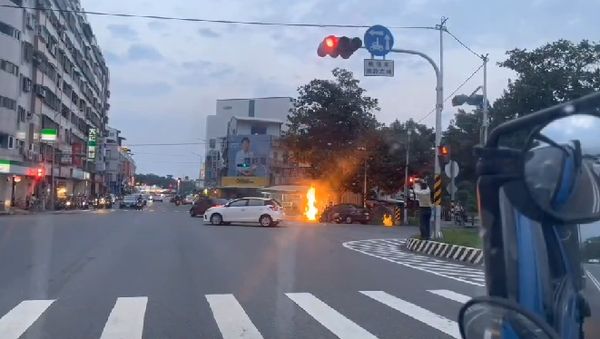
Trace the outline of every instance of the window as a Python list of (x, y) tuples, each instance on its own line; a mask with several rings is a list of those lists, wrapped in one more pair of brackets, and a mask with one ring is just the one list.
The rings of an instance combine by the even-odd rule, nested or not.
[(16, 100), (11, 99), (6, 97), (0, 96), (0, 107), (3, 107), (12, 110), (16, 110)]
[(2, 69), (4, 71), (14, 75), (17, 76), (19, 75), (19, 70), (18, 66), (6, 60), (1, 60), (0, 58), (0, 69)]
[(248, 206), (263, 206), (265, 205), (265, 201), (263, 200), (255, 199), (252, 199), (248, 200)]
[(240, 207), (247, 206), (247, 204), (248, 200), (244, 199), (242, 199), (234, 201), (229, 204), (229, 207)]
[(13, 136), (8, 136), (8, 140), (7, 147), (9, 149), (14, 149), (15, 147), (15, 140)]
[(266, 126), (251, 126), (251, 134), (254, 135), (265, 135), (267, 131), (267, 130)]
[(28, 62), (32, 62), (33, 58), (33, 46), (31, 43), (24, 41), (22, 44), (23, 54), (23, 58)]
[(27, 77), (23, 77), (22, 80), (22, 88), (23, 92), (27, 92), (25, 93), (31, 92), (32, 88), (32, 80)]
[(18, 121), (21, 122), (25, 122), (26, 120), (26, 109), (19, 105), (18, 108)]
[(20, 40), (20, 31), (13, 27), (5, 23), (0, 21), (0, 33), (3, 33), (14, 38), (18, 40)]

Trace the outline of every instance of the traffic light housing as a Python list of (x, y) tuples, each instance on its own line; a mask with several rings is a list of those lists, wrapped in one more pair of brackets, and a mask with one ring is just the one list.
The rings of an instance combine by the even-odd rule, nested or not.
[(469, 96), (467, 95), (457, 95), (452, 98), (452, 105), (455, 106), (460, 106), (466, 103), (466, 104), (474, 106), (483, 107), (483, 95), (475, 94)]
[(362, 41), (359, 37), (350, 38), (345, 36), (339, 37), (332, 35), (328, 35), (330, 36), (325, 37), (319, 45), (317, 52), (318, 56), (323, 57), (328, 55), (335, 58), (340, 55), (344, 59), (348, 59), (355, 51), (362, 47)]
[(439, 146), (438, 147), (438, 158), (440, 165), (442, 168), (449, 162), (450, 154), (450, 147), (446, 145), (441, 145)]

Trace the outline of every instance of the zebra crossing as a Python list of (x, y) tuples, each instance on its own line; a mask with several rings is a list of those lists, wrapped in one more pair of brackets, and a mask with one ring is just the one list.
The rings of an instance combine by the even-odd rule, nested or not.
[(416, 254), (403, 249), (407, 239), (370, 239), (366, 240), (349, 241), (342, 244), (343, 246), (354, 251), (408, 267), (469, 284), (477, 286), (485, 286), (485, 275), (483, 271), (480, 267), (470, 266), (459, 263), (455, 263), (432, 257)]
[[(312, 293), (303, 292), (283, 293), (292, 304), (297, 306), (296, 312), (305, 312), (322, 330), (342, 339), (374, 339), (378, 337), (360, 324), (361, 319), (350, 319), (339, 306), (330, 305)], [(370, 300), (385, 306), (392, 314), (391, 318), (403, 317), (426, 326), (432, 333), (427, 337), (446, 338), (460, 338), (458, 325), (455, 321), (385, 291), (361, 291), (348, 292), (348, 298), (355, 298), (363, 304)], [(254, 339), (262, 339), (263, 335), (273, 337), (270, 333), (262, 333), (260, 329), (252, 320), (252, 313), (248, 314), (234, 294), (209, 294), (204, 295), (213, 318), (207, 321), (215, 323), (223, 339), (239, 338)], [(145, 320), (149, 298), (144, 296), (118, 297), (108, 314), (99, 339), (115, 339), (119, 338), (136, 339), (147, 338), (149, 334), (144, 334)], [(53, 307), (61, 300), (24, 300), (0, 317), (0, 336), (5, 339), (16, 339), (22, 336), (27, 336), (27, 330), (44, 316), (53, 311)], [(457, 315), (460, 305), (472, 297), (454, 291), (443, 290), (426, 290), (425, 294), (449, 300), (453, 306), (453, 310)], [(403, 336), (397, 333), (394, 337), (399, 338)], [(78, 318), (86, 315), (78, 313)], [(199, 308), (207, 305), (198, 305)], [(44, 326), (49, 325), (45, 321)]]

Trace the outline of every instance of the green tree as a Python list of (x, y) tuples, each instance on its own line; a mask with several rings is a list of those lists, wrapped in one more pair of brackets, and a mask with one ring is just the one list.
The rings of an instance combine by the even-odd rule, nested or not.
[(405, 122), (395, 121), (388, 126), (378, 129), (373, 143), (370, 147), (369, 174), (371, 185), (386, 193), (396, 192), (404, 186), (404, 173), (406, 162), (406, 153), (408, 141), (408, 130), (411, 130), (409, 166), (409, 176), (430, 177), (433, 171), (434, 145), (435, 136), (434, 129), (417, 123), (411, 119)]
[(294, 100), (292, 109), (288, 117), (289, 122), (284, 141), (293, 153), (296, 160), (310, 164), (310, 174), (312, 178), (328, 180), (335, 187), (360, 192), (362, 187), (355, 182), (361, 172), (361, 160), (363, 156), (359, 148), (364, 147), (369, 142), (369, 138), (380, 125), (376, 119), (374, 113), (379, 110), (377, 99), (365, 95), (365, 90), (359, 86), (359, 80), (354, 78), (352, 72), (337, 68), (332, 71), (334, 80), (315, 79), (298, 88), (298, 97)]
[(523, 49), (514, 49), (507, 52), (508, 59), (499, 63), (499, 66), (507, 68), (517, 73), (516, 78), (508, 82), (508, 87), (500, 98), (495, 101), (491, 110), (492, 126), (495, 126), (505, 121), (543, 109), (554, 105), (572, 100), (593, 92), (600, 90), (600, 44), (584, 40), (576, 44), (566, 40), (559, 40), (530, 51)]
[(451, 159), (459, 164), (460, 168), (460, 172), (456, 179), (456, 182), (465, 181), (475, 182), (476, 177), (475, 168), (477, 159), (473, 154), (473, 147), (480, 143), (480, 129), (482, 122), (482, 113), (480, 109), (470, 112), (459, 109), (454, 118), (450, 123), (447, 129), (443, 133), (442, 140), (442, 144), (449, 146)]

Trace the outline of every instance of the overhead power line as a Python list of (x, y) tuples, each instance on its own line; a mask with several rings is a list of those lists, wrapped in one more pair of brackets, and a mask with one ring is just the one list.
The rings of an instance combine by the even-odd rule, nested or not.
[(476, 56), (481, 59), (485, 58), (484, 57), (484, 55), (476, 52), (471, 48), (468, 46), (452, 33), (446, 29), (445, 32), (448, 34), (463, 47)]
[[(445, 98), (443, 102), (445, 103), (446, 102), (450, 99), (465, 85), (483, 68), (483, 64), (481, 64), (478, 68), (474, 70), (474, 72), (465, 79), (456, 89)], [(420, 123), (421, 122), (435, 112), (435, 106), (434, 108), (416, 122)]]
[[(138, 18), (192, 22), (196, 22), (220, 24), (232, 24), (245, 25), (268, 26), (299, 27), (344, 28), (368, 28), (372, 25), (348, 24), (325, 24), (311, 23), (289, 22), (244, 21), (236, 20), (211, 19), (176, 17), (153, 15), (136, 14), (112, 12), (78, 10), (28, 6), (23, 6), (6, 4), (2, 4), (0, 7), (10, 8), (49, 11), (65, 13), (70, 13), (90, 15), (115, 17)], [(437, 28), (432, 26), (388, 26), (394, 29), (426, 29), (437, 30)]]

